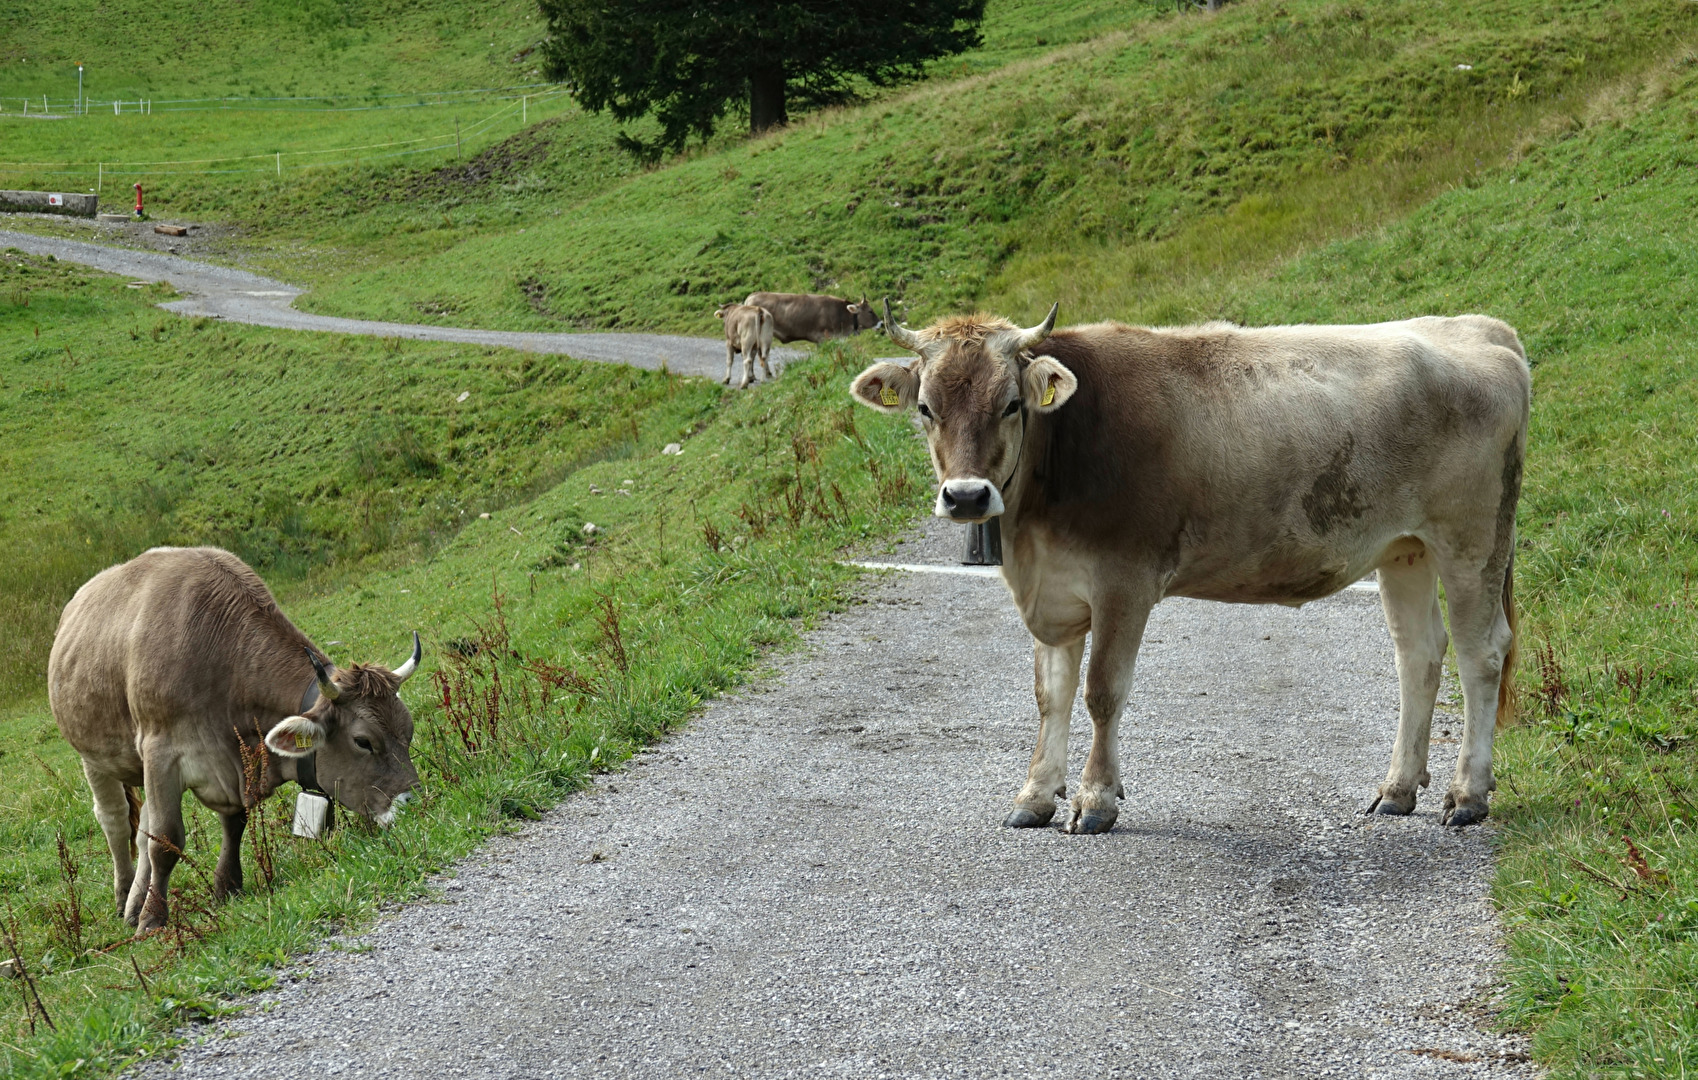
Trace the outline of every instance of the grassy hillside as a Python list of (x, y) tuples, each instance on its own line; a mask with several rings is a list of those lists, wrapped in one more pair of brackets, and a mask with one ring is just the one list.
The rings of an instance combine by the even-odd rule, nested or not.
[[(52, 4), (21, 24), (0, 21), (0, 186), (95, 191), (121, 204), (139, 179), (155, 215), (238, 225), (243, 260), (299, 283), (323, 283), (355, 270), (444, 251), (468, 237), (508, 231), (552, 219), (642, 171), (615, 147), (616, 126), (610, 119), (582, 114), (560, 90), (540, 87), (474, 94), (476, 88), (526, 86), (540, 79), (533, 50), (540, 28), (525, 6), (490, 7), (449, 0), (397, 7), (333, 2), (301, 6), (216, 2), (148, 17), (195, 44), (188, 58), (161, 51), (157, 68), (124, 49), (116, 20), (138, 13)], [(992, 0), (981, 48), (935, 65), (940, 79), (995, 69), (1098, 33), (1151, 20), (1163, 7), (1103, 0)], [(62, 61), (75, 42), (89, 64), (92, 97), (157, 97), (152, 115), (112, 114), (109, 105), (69, 121), (23, 121), (23, 97), (51, 90), (58, 110), (74, 94), (75, 70)], [(719, 145), (740, 145), (742, 122), (733, 116)], [(459, 310), (437, 299), (438, 315)]]
[(477, 514), (541, 490), (584, 461), (628, 455), (646, 430), (676, 432), (716, 408), (721, 392), (703, 382), (678, 383), (633, 369), (581, 364), (493, 350), (321, 335), (292, 335), (171, 316), (152, 307), (160, 290), (131, 291), (121, 281), (17, 253), (0, 255), (0, 543), (17, 555), (0, 568), (0, 612), (9, 645), (0, 659), (0, 695), (35, 697), (59, 609), (77, 584), (94, 571), (152, 542), (217, 543), (236, 551), (269, 575), (291, 580), (319, 570), (342, 574), (368, 560), (427, 554)]
[(440, 0), (420, 4), (388, 0), (213, 0), (192, 4), (158, 4), (127, 0), (107, 0), (99, 5), (7, 0), (0, 7), (0, 104), (8, 113), (21, 109), (17, 97), (75, 98), (78, 62), (84, 65), (85, 94), (98, 99), (153, 97), (161, 100), (195, 98), (363, 97), (375, 92), (442, 90), (539, 81), (534, 46), (544, 31), (534, 5), (518, 0), (492, 3)]
[[(303, 302), (318, 311), (525, 326), (701, 328), (715, 303), (757, 287), (892, 294), (921, 314), (1011, 297), (1036, 278), (1081, 317), (1122, 314), (1130, 297), (1170, 287), (1169, 258), (1126, 258), (1225, 213), (1246, 241), (1197, 253), (1210, 266), (1249, 250), (1261, 264), (1306, 242), (1368, 226), (1504, 160), (1544, 125), (1580, 109), (1587, 94), (1653, 59), (1698, 25), (1695, 8), (1649, 0), (1623, 8), (1576, 0), (1549, 3), (1347, 3), (1235, 4), (1217, 18), (1151, 18), (1089, 42), (962, 80), (935, 83), (871, 106), (819, 115), (774, 135), (633, 176), (554, 215), (485, 231), (429, 258), (404, 260), (323, 284)], [(1098, 274), (1111, 267), (1114, 287), (1105, 290)]]

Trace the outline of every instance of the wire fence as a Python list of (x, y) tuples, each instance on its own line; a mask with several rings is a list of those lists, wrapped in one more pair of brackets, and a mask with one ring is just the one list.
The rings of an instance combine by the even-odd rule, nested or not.
[(0, 94), (0, 115), (56, 119), (82, 116), (223, 111), (312, 112), (353, 112), (436, 107), (463, 104), (472, 99), (520, 100), (560, 89), (557, 83), (531, 83), (511, 86), (448, 91), (272, 97), (220, 97), (156, 99), (139, 95), (133, 98), (62, 97)]
[(79, 176), (94, 179), (97, 193), (102, 190), (105, 177), (134, 177), (168, 175), (209, 175), (274, 174), (357, 164), (421, 154), (463, 150), (466, 141), (487, 133), (509, 119), (518, 119), (522, 125), (528, 123), (528, 109), (570, 96), (566, 90), (557, 87), (537, 93), (519, 95), (480, 120), (448, 132), (409, 139), (315, 149), (278, 150), (232, 157), (144, 161), (0, 161), (0, 173), (21, 172), (44, 176)]

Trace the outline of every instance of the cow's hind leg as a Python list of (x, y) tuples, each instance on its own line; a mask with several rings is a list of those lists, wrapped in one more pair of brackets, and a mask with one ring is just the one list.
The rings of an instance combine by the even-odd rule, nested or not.
[(220, 814), (223, 838), (214, 874), (214, 895), (216, 900), (223, 901), (232, 893), (243, 892), (243, 876), (240, 857), (241, 843), (247, 821), (247, 812), (242, 810), (228, 814)]
[[(143, 818), (148, 872), (145, 879), (138, 875), (136, 885), (147, 885), (136, 915), (138, 937), (166, 924), (168, 912), (169, 879), (182, 854), (185, 836), (181, 805), (183, 788), (176, 761), (157, 751), (150, 753), (143, 749), (145, 797)], [(132, 886), (130, 903), (135, 904), (137, 889)], [(126, 917), (131, 914), (127, 904)]]
[(759, 348), (758, 354), (758, 358), (763, 375), (769, 381), (775, 377), (769, 364), (770, 343)]
[(1415, 809), (1418, 789), (1431, 783), (1427, 767), (1431, 724), (1448, 642), (1438, 601), (1436, 562), (1423, 545), (1417, 542), (1400, 544), (1390, 560), (1378, 568), (1379, 592), (1395, 650), (1400, 690), (1400, 716), (1390, 767), (1370, 809), (1386, 815), (1407, 815)]
[(1483, 559), (1441, 558), (1439, 572), (1444, 583), (1464, 700), (1464, 724), (1455, 777), (1446, 794), (1440, 818), (1441, 825), (1463, 826), (1483, 820), (1488, 814), (1489, 792), (1495, 788), (1492, 770), (1493, 743), (1506, 664), (1514, 640), (1506, 582), (1511, 566), (1506, 551), (1503, 558)]
[(96, 770), (85, 760), (84, 771), (92, 796), (94, 813), (104, 835), (112, 858), (114, 891), (117, 909), (121, 915), (136, 873), (131, 853), (134, 831), (129, 793), (122, 781), (108, 774)]
[(1034, 687), (1040, 718), (1040, 727), (1026, 782), (1003, 824), (1013, 828), (1041, 827), (1048, 824), (1055, 813), (1057, 797), (1066, 797), (1067, 754), (1072, 710), (1077, 691), (1085, 639), (1081, 636), (1077, 641), (1059, 646), (1050, 646), (1034, 640)]
[(1078, 789), (1071, 802), (1072, 814), (1067, 831), (1085, 834), (1108, 832), (1118, 817), (1118, 800), (1124, 796), (1118, 761), (1118, 726), (1132, 687), (1137, 653), (1154, 599), (1117, 598), (1092, 608), (1091, 656), (1087, 671), (1085, 701), (1093, 726), (1093, 740)]

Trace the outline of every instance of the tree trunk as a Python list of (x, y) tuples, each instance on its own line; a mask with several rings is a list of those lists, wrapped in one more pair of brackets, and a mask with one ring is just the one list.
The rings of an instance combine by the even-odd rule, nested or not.
[(756, 68), (750, 75), (750, 108), (751, 134), (759, 134), (772, 128), (785, 125), (788, 121), (786, 109), (785, 78), (781, 60), (772, 66)]

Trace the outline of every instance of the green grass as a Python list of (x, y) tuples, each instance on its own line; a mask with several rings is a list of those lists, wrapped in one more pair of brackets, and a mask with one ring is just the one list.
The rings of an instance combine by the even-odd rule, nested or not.
[[(523, 51), (541, 33), (523, 5), (484, 6), (449, 0), (399, 7), (328, 3), (296, 9), (216, 0), (197, 9), (167, 13), (167, 26), (196, 45), (194, 67), (130, 55), (110, 36), (116, 14), (63, 5), (56, 33), (38, 32), (53, 20), (36, 15), (28, 27), (0, 28), (0, 185), (27, 189), (96, 190), (118, 205), (128, 205), (130, 183), (143, 181), (154, 216), (185, 220), (239, 222), (246, 264), (304, 283), (322, 285), (355, 270), (448, 252), (465, 239), (548, 223), (644, 171), (614, 146), (618, 126), (606, 117), (585, 115), (557, 90), (532, 96), (523, 110), (516, 94), (463, 94), (473, 88), (535, 83), (536, 55)], [(1163, 6), (1086, 0), (1057, 5), (1027, 0), (993, 2), (984, 47), (936, 66), (939, 78), (988, 71), (1098, 33), (1150, 20)], [(80, 41), (91, 70), (114, 71), (126, 95), (197, 97), (214, 92), (242, 93), (242, 101), (159, 104), (152, 116), (100, 112), (68, 121), (21, 122), (22, 97), (39, 93), (41, 53), (63, 56), (67, 41)], [(463, 309), (439, 288), (408, 315), (454, 317)], [(335, 95), (323, 102), (267, 102), (259, 96), (285, 92)], [(729, 120), (719, 147), (740, 145), (739, 124)], [(464, 26), (490, 31), (482, 45)], [(55, 231), (48, 223), (24, 223), (25, 229)]]
[[(38, 571), (0, 577), (10, 648), (25, 630), (29, 657), (9, 673), (11, 709), (0, 720), (0, 892), (52, 1024), (8, 1005), (0, 1049), (8, 1076), (59, 1076), (77, 1060), (100, 1072), (167, 1045), (170, 1025), (224, 1011), (229, 996), (269, 984), (272, 969), (337, 927), (367, 918), (492, 833), (530, 817), (601, 768), (684, 721), (701, 701), (740, 681), (764, 649), (792, 640), (798, 622), (839, 601), (848, 574), (828, 557), (845, 543), (877, 535), (914, 515), (923, 497), (924, 455), (904, 424), (854, 409), (840, 389), (867, 353), (841, 344), (792, 365), (780, 382), (738, 395), (705, 381), (493, 351), (457, 352), (162, 320), (115, 282), (80, 272), (34, 290), (26, 312), (40, 317), (56, 303), (107, 309), (78, 322), (77, 346), (102, 357), (61, 372), (52, 356), (9, 358), (7, 406), (0, 418), (9, 445), (30, 444), (4, 471), (18, 515), (0, 527), (15, 563)], [(225, 537), (261, 564), (270, 559), (286, 610), (339, 660), (400, 658), (410, 628), (424, 631), (428, 661), (406, 694), (420, 728), (413, 755), (423, 774), (421, 803), (388, 833), (351, 823), (324, 846), (287, 837), (287, 793), (250, 832), (274, 849), (270, 884), (247, 851), (251, 896), (217, 910), (202, 872), (217, 849), (217, 822), (190, 798), (189, 865), (174, 879), (176, 926), (144, 943), (131, 943), (111, 904), (108, 863), (73, 753), (59, 737), (37, 688), (53, 607), (90, 569), (153, 540), (184, 542)], [(84, 565), (68, 520), (121, 521), (108, 499), (151, 483), (176, 495), (134, 521), (149, 535), (92, 536)], [(391, 509), (392, 535), (373, 541), (358, 510), (380, 494)], [(466, 705), (493, 686), (494, 662), (510, 695), (493, 714)], [(77, 874), (68, 882), (57, 849), (61, 836)], [(144, 311), (150, 319), (132, 341), (126, 321)], [(60, 522), (58, 530), (30, 532), (31, 517)], [(684, 455), (661, 456), (665, 441), (682, 441)], [(32, 263), (32, 285), (58, 269)], [(44, 364), (54, 382), (34, 394)], [(16, 615), (19, 589), (35, 605)]]
[(538, 492), (584, 461), (629, 455), (646, 432), (680, 430), (716, 408), (721, 392), (703, 382), (678, 383), (646, 372), (487, 349), (327, 335), (296, 335), (176, 317), (151, 307), (161, 289), (130, 290), (120, 281), (19, 253), (0, 253), (0, 469), (0, 543), (29, 557), (9, 559), (0, 570), (0, 604), (9, 642), (0, 663), (0, 694), (37, 694), (58, 610), (79, 582), (117, 557), (163, 539), (228, 546), (269, 575), (294, 579), (323, 568), (339, 574), (370, 561), (424, 555), (453, 536), (467, 519)]
[[(1641, 69), (1698, 26), (1694, 9), (1653, 1), (1624, 10), (1583, 0), (1546, 3), (1316, 3), (1234, 5), (1217, 18), (1147, 17), (1099, 38), (963, 79), (934, 83), (865, 106), (808, 117), (781, 133), (704, 152), (628, 178), (559, 213), (470, 236), (436, 255), (402, 259), (321, 282), (303, 305), (326, 313), (462, 320), (527, 329), (567, 326), (703, 329), (714, 305), (758, 287), (893, 295), (920, 319), (988, 299), (1030, 315), (1061, 294), (1075, 316), (1124, 314), (1128, 299), (1173, 287), (1165, 251), (1132, 266), (1127, 259), (1227, 216), (1242, 234), (1226, 243), (1194, 244), (1203, 267), (1239, 270), (1246, 253), (1260, 267), (1307, 244), (1370, 226), (1510, 157), (1517, 147), (1623, 74)], [(1113, 290), (1090, 282), (1112, 276)]]
[(535, 52), (518, 53), (541, 40), (544, 26), (533, 5), (517, 0), (491, 4), (449, 0), (414, 3), (385, 0), (209, 0), (194, 4), (152, 4), (131, 0), (110, 0), (99, 5), (9, 0), (0, 5), (0, 109), (20, 111), (19, 97), (49, 94), (55, 103), (76, 98), (77, 64), (83, 63), (85, 94), (98, 99), (168, 98), (345, 96), (358, 98), (377, 92), (437, 90), (537, 81), (540, 76)]

